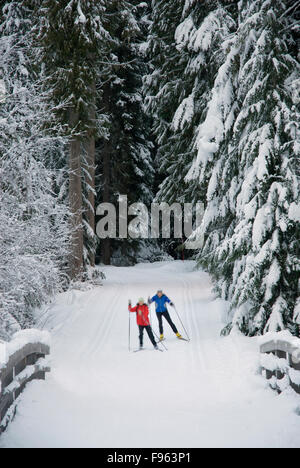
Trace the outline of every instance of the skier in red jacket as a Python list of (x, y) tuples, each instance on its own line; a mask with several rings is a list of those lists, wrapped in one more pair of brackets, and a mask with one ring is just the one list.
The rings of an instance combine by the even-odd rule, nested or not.
[(155, 349), (159, 349), (156, 342), (150, 325), (149, 316), (149, 308), (145, 303), (143, 298), (140, 298), (137, 305), (134, 307), (131, 306), (131, 300), (129, 300), (129, 305), (128, 307), (130, 312), (135, 312), (137, 319), (137, 324), (139, 328), (139, 333), (140, 349), (143, 349), (143, 336), (145, 328), (152, 343)]

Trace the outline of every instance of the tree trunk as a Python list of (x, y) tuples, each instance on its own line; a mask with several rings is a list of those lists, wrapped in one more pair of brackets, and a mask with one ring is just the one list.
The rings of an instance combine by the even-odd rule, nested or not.
[[(103, 148), (101, 152), (103, 168), (102, 187), (102, 198), (104, 203), (112, 203), (111, 196), (111, 163), (112, 147), (111, 136), (108, 140), (104, 140)], [(102, 260), (105, 265), (111, 265), (111, 240), (112, 239), (108, 238), (101, 241), (102, 246), (101, 250), (102, 254)], [(112, 99), (110, 86), (106, 86), (103, 90), (103, 97), (101, 105), (103, 111), (109, 115), (111, 111), (110, 99)]]
[[(89, 187), (87, 195), (88, 200), (87, 217), (87, 221), (89, 225), (95, 236), (95, 144), (94, 127), (94, 123), (96, 118), (95, 103), (91, 107), (90, 114), (90, 118), (93, 123), (91, 126), (91, 130), (87, 133), (87, 138), (85, 146), (86, 150), (86, 163), (87, 181), (86, 181)], [(96, 266), (95, 265), (95, 260), (96, 240), (94, 236), (92, 250), (89, 250), (89, 262), (92, 267)], [(96, 88), (97, 87), (93, 86), (94, 96), (96, 96)]]
[[(103, 203), (111, 203), (110, 194), (110, 146), (109, 142), (105, 141), (104, 146), (102, 151), (103, 169)], [(102, 240), (102, 258), (105, 265), (111, 265), (111, 239), (107, 238)]]
[[(75, 136), (72, 139), (70, 143), (69, 166), (70, 171), (69, 178), (69, 199), (71, 215), (72, 233), (70, 267), (70, 277), (73, 279), (80, 278), (83, 271), (83, 239), (82, 216), (82, 194), (81, 165), (81, 159), (80, 142), (79, 138)], [(78, 122), (78, 115), (73, 107), (70, 111), (70, 125), (71, 129), (75, 128)]]
[[(95, 236), (95, 139), (93, 135), (90, 135), (87, 140), (86, 147), (87, 168), (86, 169), (89, 175), (87, 182), (90, 187), (88, 191), (88, 200), (89, 204), (87, 210), (87, 221)], [(89, 261), (91, 266), (94, 267), (95, 265), (95, 246), (89, 252)]]

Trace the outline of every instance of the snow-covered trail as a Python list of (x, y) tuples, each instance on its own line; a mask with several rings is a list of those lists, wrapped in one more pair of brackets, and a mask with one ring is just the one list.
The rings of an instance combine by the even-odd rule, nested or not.
[[(52, 355), (52, 371), (45, 382), (32, 382), (22, 395), (16, 418), (0, 441), (1, 447), (300, 447), (300, 418), (294, 411), (300, 401), (291, 395), (276, 396), (256, 372), (258, 364), (258, 347), (256, 339), (248, 339), (237, 335), (220, 339), (221, 319), (227, 306), (219, 300), (215, 300), (208, 275), (194, 270), (194, 262), (168, 262), (125, 268), (105, 267), (107, 279), (102, 286), (86, 292), (75, 291), (60, 295), (52, 308), (46, 327), (53, 332)], [(142, 295), (145, 299), (159, 288), (163, 288), (176, 304), (191, 338), (190, 344), (176, 339), (166, 323), (165, 330), (167, 351), (160, 353), (153, 350), (146, 334), (143, 342), (149, 350), (138, 353), (128, 353), (128, 321), (127, 302), (130, 297), (134, 302)], [(139, 345), (135, 315), (131, 314), (131, 335), (132, 347)], [(152, 308), (153, 327), (157, 334), (157, 320)], [(170, 309), (174, 321), (182, 331), (175, 313)]]

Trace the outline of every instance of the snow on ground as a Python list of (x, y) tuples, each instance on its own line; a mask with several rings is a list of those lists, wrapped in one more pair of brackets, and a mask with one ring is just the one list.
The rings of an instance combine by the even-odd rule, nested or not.
[[(86, 292), (73, 291), (60, 295), (46, 316), (40, 316), (40, 324), (52, 332), (52, 371), (45, 381), (31, 382), (22, 395), (15, 419), (0, 441), (1, 448), (24, 447), (131, 447), (300, 447), (300, 417), (295, 412), (300, 406), (300, 398), (289, 391), (277, 397), (257, 371), (259, 361), (258, 340), (236, 335), (221, 339), (220, 334), (226, 304), (214, 298), (208, 274), (194, 271), (194, 262), (177, 262), (143, 264), (129, 268), (105, 267), (106, 280), (103, 286)], [(145, 299), (159, 288), (163, 288), (176, 304), (191, 338), (190, 344), (176, 339), (169, 327), (165, 327), (167, 352), (162, 353), (154, 351), (145, 334), (146, 351), (134, 353), (128, 351), (128, 297), (135, 302), (142, 295)], [(135, 316), (131, 313), (131, 335), (133, 349), (139, 344)], [(158, 333), (155, 314), (152, 308), (153, 329)], [(170, 309), (172, 317), (182, 331), (175, 313)]]

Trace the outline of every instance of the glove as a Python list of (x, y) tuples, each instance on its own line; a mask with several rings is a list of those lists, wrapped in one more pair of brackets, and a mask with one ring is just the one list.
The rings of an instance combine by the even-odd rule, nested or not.
[(128, 303), (129, 306), (131, 306), (131, 300), (129, 300)]
[(174, 303), (172, 302), (170, 302), (170, 306), (174, 307)]
[(149, 306), (151, 303), (151, 299), (152, 298), (148, 297), (148, 302)]

